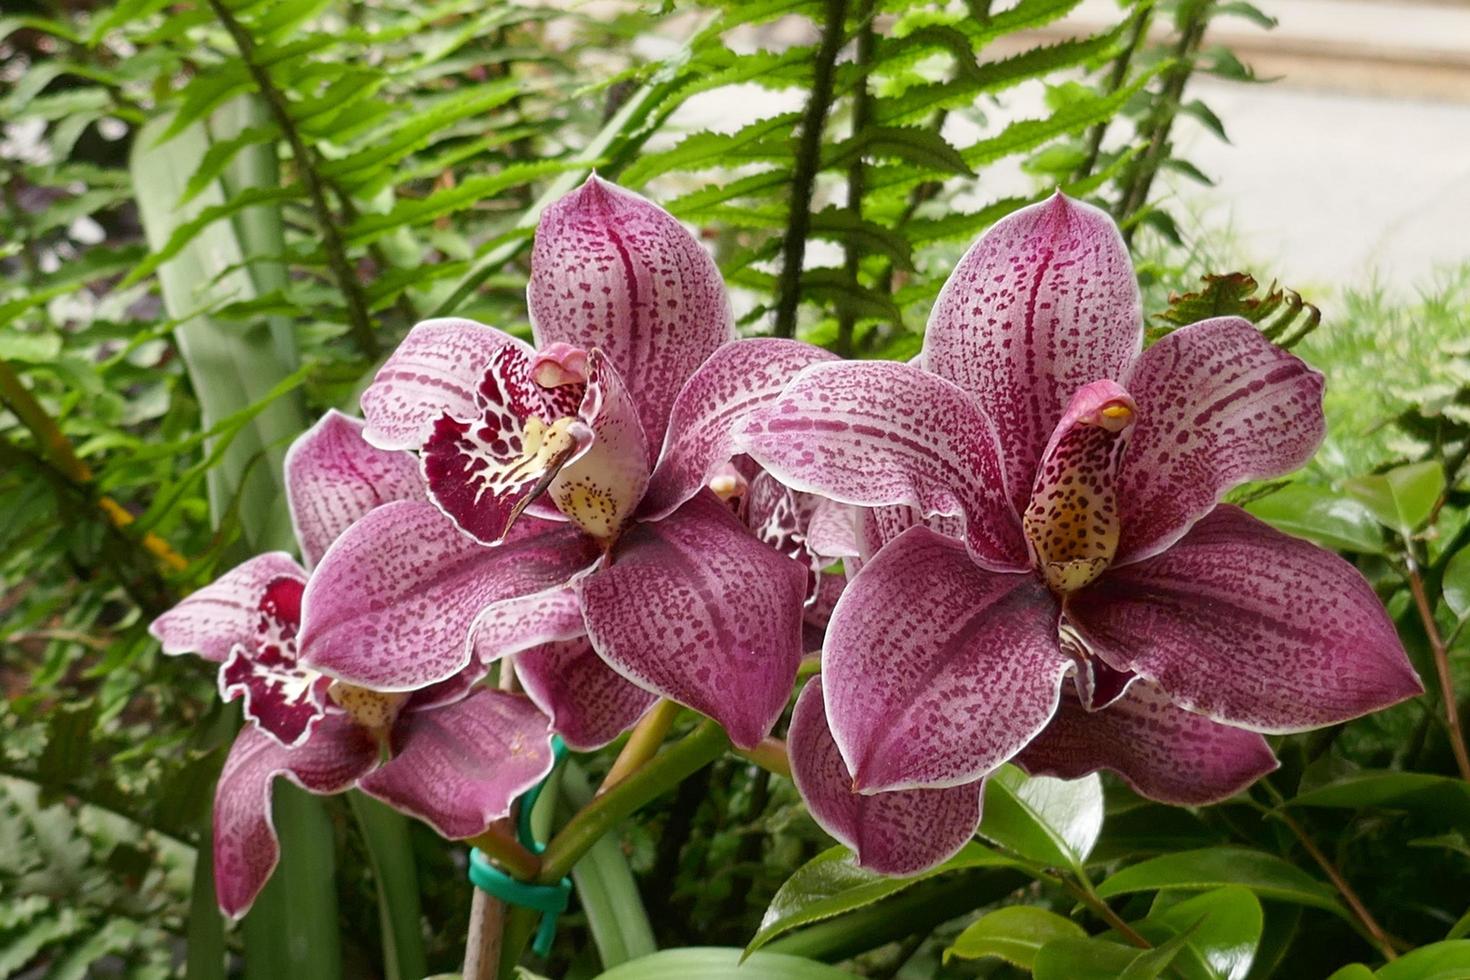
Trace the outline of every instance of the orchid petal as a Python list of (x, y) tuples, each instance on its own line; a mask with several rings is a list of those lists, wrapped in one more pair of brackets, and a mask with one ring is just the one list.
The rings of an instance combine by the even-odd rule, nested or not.
[(888, 506), (859, 509), (855, 527), (857, 561), (853, 563), (853, 575), (867, 561), (871, 560), (883, 547), (912, 526), (922, 525), (939, 534), (964, 541), (964, 522), (962, 518), (944, 515), (935, 515), (925, 518), (915, 508), (905, 505)]
[(303, 601), (302, 660), (308, 665), (352, 684), (384, 692), (410, 691), (451, 677), (470, 664), (469, 630), (480, 611), (495, 601), (563, 585), (597, 558), (596, 545), (574, 527), (524, 519), (504, 545), (490, 549), (465, 536), (431, 504), (405, 501), (378, 507), (344, 533), (325, 555), (308, 585)]
[(1133, 561), (1161, 552), (1217, 503), (1226, 491), (1245, 481), (1281, 476), (1300, 467), (1312, 456), (1325, 433), (1322, 405), (1323, 377), (1298, 358), (1268, 342), (1254, 326), (1240, 317), (1221, 317), (1173, 331), (1144, 352), (1126, 381), (1138, 407), (1138, 421), (1118, 485), (1123, 524), (1118, 562)]
[(257, 556), (236, 567), (209, 585), (191, 594), (150, 624), (148, 632), (161, 642), (164, 653), (172, 655), (194, 653), (211, 662), (224, 663), (237, 645), (253, 645), (260, 614), (259, 606), (269, 583), (284, 576), (305, 582), (307, 573), (285, 552), (272, 552)]
[(547, 389), (533, 379), (533, 357), (524, 347), (505, 345), (494, 353), (475, 392), (475, 404), (469, 415), (440, 415), (422, 451), (423, 472), (433, 501), (466, 533), (487, 544), (499, 543), (530, 502), (546, 490), (561, 469), (589, 451), (595, 434), (578, 413), (586, 395), (586, 381)]
[(1100, 769), (1112, 770), (1143, 796), (1163, 803), (1198, 806), (1218, 802), (1236, 794), (1279, 765), (1262, 735), (1215, 722), (1177, 707), (1155, 686), (1145, 681), (1132, 684), (1124, 695), (1103, 710), (1087, 711), (1072, 692), (1066, 692), (1051, 723), (1014, 760), (1030, 774), (1074, 779)]
[(1132, 671), (1158, 684), (1176, 704), (1224, 723), (1267, 733), (1299, 731), (1345, 721), (1419, 694), (1422, 689), (1390, 621), (1372, 588), (1351, 564), (1316, 546), (1283, 534), (1236, 508), (1223, 504), (1199, 521), (1185, 537), (1159, 556), (1108, 571), (1097, 583), (1069, 597), (1065, 614), (1089, 649), (1118, 669)]
[(416, 458), (408, 452), (380, 450), (363, 439), (364, 422), (332, 409), (292, 444), (285, 458), (286, 495), (296, 536), (306, 566), (313, 567), (336, 538), (355, 521), (376, 506), (396, 500), (425, 499), (425, 489)]
[(1059, 648), (1057, 602), (1033, 575), (990, 572), (975, 565), (962, 543), (917, 526), (888, 544), (849, 584), (828, 625), (823, 661), (828, 718), (857, 790), (871, 792), (970, 784), (1013, 755), (1045, 725), (1057, 704), (1058, 688), (1071, 661)]
[(713, 494), (701, 493), (662, 521), (635, 524), (621, 536), (608, 564), (578, 581), (588, 633), (598, 654), (616, 671), (641, 686), (719, 720), (737, 746), (752, 747), (767, 735), (785, 707), (801, 655), (801, 616), (809, 572), (802, 564), (780, 555), (753, 537)]
[(218, 904), (224, 914), (234, 919), (244, 915), (270, 877), (279, 859), (279, 847), (271, 815), (272, 782), (281, 774), (312, 793), (329, 794), (344, 791), (376, 765), (379, 751), (367, 732), (341, 716), (328, 717), (303, 746), (289, 750), (252, 725), (240, 730), (218, 779), (213, 816), (214, 877)]
[(554, 763), (548, 719), (524, 696), (484, 689), (450, 705), (405, 714), (394, 727), (392, 741), (393, 759), (360, 780), (359, 787), (368, 794), (431, 825), (443, 838), (460, 839), (484, 833), (492, 823), (509, 815), (514, 800), (546, 777)]
[(804, 370), (775, 401), (752, 414), (736, 442), (779, 480), (790, 487), (861, 507), (908, 503), (926, 515), (964, 515), (969, 545), (979, 562), (998, 569), (1019, 569), (1029, 566), (1017, 512), (1007, 502), (993, 430), (971, 397), (950, 383), (906, 365), (889, 362), (818, 363)]
[(865, 795), (852, 791), (850, 777), (827, 724), (820, 678), (815, 678), (803, 690), (794, 709), (787, 738), (794, 782), (811, 814), (820, 826), (855, 853), (858, 865), (883, 875), (912, 876), (944, 862), (973, 837), (980, 819), (983, 791), (983, 780), (943, 789), (915, 789)]
[(643, 198), (594, 176), (546, 210), (537, 227), (527, 297), (538, 347), (561, 341), (588, 350), (603, 349), (639, 399), (640, 418), (651, 447), (660, 445), (675, 396), (692, 373), (715, 350), (734, 337), (733, 319), (723, 281), (709, 253), (667, 212)]
[(704, 487), (719, 467), (735, 455), (735, 433), (750, 413), (778, 396), (789, 381), (810, 364), (837, 360), (831, 353), (799, 341), (774, 338), (759, 338), (732, 342), (716, 350), (685, 383), (673, 404), (659, 463), (640, 514), (652, 520), (665, 516)]
[(585, 635), (569, 639), (547, 643), (516, 653), (513, 666), (526, 692), (539, 708), (552, 717), (552, 728), (574, 751), (590, 751), (604, 745), (635, 724), (657, 700), (657, 695), (640, 688), (611, 669), (596, 653)]
[(507, 347), (529, 354), (525, 343), (499, 330), (470, 320), (448, 318), (427, 320), (416, 325), (380, 369), (359, 400), (367, 423), (363, 435), (370, 444), (386, 450), (420, 448), (433, 433), (436, 422), (443, 416), (467, 420), (478, 416), (476, 395), (485, 372), (496, 352)]
[(974, 395), (982, 411), (994, 423), (1012, 503), (1022, 511), (1044, 446), (1076, 389), (1097, 379), (1120, 379), (1141, 348), (1142, 324), (1139, 292), (1125, 244), (1113, 220), (1104, 211), (1058, 194), (1048, 201), (1021, 209), (994, 225), (971, 247), (953, 271), (931, 311), (923, 348), (924, 367)]
[(236, 645), (218, 675), (220, 697), (227, 702), (242, 696), (244, 716), (288, 748), (301, 744), (325, 713), (326, 693), (331, 680), (299, 663), (297, 644), (304, 582), (286, 575), (268, 583), (258, 604), (256, 632), (249, 642)]
[(496, 662), (503, 657), (547, 643), (567, 640), (586, 635), (579, 597), (573, 588), (559, 586), (539, 593), (508, 598), (491, 604), (482, 611), (471, 628), (470, 643), (476, 659), (485, 664)]

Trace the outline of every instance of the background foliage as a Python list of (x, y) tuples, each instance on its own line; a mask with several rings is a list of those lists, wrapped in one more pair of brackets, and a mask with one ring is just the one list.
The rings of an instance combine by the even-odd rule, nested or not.
[[(1470, 449), (1470, 279), (1461, 270), (1406, 307), (1361, 290), (1329, 324), (1293, 293), (1198, 263), (1202, 243), (1184, 240), (1159, 175), (1208, 179), (1172, 149), (1175, 122), (1188, 116), (1225, 137), (1223, 124), (1187, 87), (1197, 72), (1251, 83), (1249, 70), (1205, 38), (1214, 17), (1271, 21), (1244, 2), (1133, 0), (1101, 34), (1029, 49), (1015, 34), (1063, 17), (1078, 1), (806, 0), (565, 6), (402, 0), (17, 0), (0, 17), (4, 237), (0, 242), (0, 680), (0, 976), (414, 976), (457, 968), (468, 906), (462, 855), (372, 802), (279, 794), (283, 871), (241, 929), (224, 931), (213, 908), (205, 841), (214, 778), (238, 719), (217, 703), (205, 664), (163, 658), (144, 630), (154, 614), (252, 551), (290, 545), (278, 480), (284, 445), (326, 406), (350, 407), (377, 362), (418, 318), (451, 313), (523, 330), (526, 259), (538, 212), (592, 170), (651, 195), (705, 234), (734, 290), (743, 330), (803, 337), (856, 357), (907, 358), (917, 351), (928, 306), (963, 246), (997, 218), (1060, 187), (1110, 208), (1136, 247), (1154, 335), (1208, 313), (1241, 311), (1329, 372), (1329, 444), (1300, 477), (1241, 495), (1256, 514), (1349, 555), (1381, 589), (1430, 693), (1349, 726), (1277, 740), (1284, 768), (1237, 801), (1196, 812), (1150, 805), (1113, 780), (1083, 781), (1060, 795), (1009, 777), (993, 786), (980, 842), (923, 882), (879, 883), (848, 867), (806, 816), (789, 782), (731, 757), (703, 770), (586, 859), (546, 975), (582, 977), (660, 948), (748, 944), (877, 976), (1081, 976), (1083, 962), (1109, 976), (1319, 976), (1427, 946), (1383, 969), (1382, 977), (1456, 976), (1470, 929), (1470, 795), (1447, 736), (1444, 680), (1466, 690), (1470, 560), (1465, 461)], [(635, 975), (715, 975), (724, 954), (666, 952)], [(994, 111), (1019, 93), (1042, 91), (1045, 112), (1002, 124)], [(560, 797), (573, 801), (608, 763), (601, 755), (564, 779)], [(1106, 914), (1128, 920), (1155, 948), (1121, 946)], [(806, 975), (804, 961), (756, 956), (765, 976)], [(758, 88), (763, 118), (740, 114)]]

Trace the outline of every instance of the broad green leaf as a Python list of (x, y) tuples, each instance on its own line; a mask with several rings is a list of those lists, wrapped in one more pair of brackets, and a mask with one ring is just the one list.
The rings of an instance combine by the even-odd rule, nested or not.
[(1367, 771), (1354, 773), (1328, 784), (1310, 789), (1290, 799), (1286, 805), (1354, 809), (1373, 806), (1392, 807), (1419, 811), (1431, 816), (1442, 816), (1470, 826), (1470, 785), (1461, 779), (1424, 773), (1388, 771)]
[(946, 962), (953, 957), (967, 959), (995, 956), (1023, 969), (1031, 970), (1040, 947), (1053, 940), (1064, 938), (1085, 938), (1086, 933), (1078, 924), (1049, 910), (1023, 905), (1002, 908), (985, 915), (965, 929), (943, 953)]
[(47, 363), (58, 359), (62, 349), (61, 335), (54, 333), (22, 333), (18, 331), (7, 331), (0, 334), (0, 360), (28, 363)]
[(1326, 980), (1374, 980), (1375, 974), (1371, 968), (1361, 963), (1354, 963), (1342, 967), (1330, 975)]
[(1428, 519), (1445, 485), (1442, 464), (1437, 461), (1427, 461), (1398, 467), (1381, 474), (1372, 474), (1347, 481), (1345, 487), (1349, 494), (1364, 504), (1380, 522), (1407, 538)]
[(1442, 594), (1446, 605), (1457, 618), (1462, 620), (1470, 615), (1470, 547), (1465, 547), (1455, 554), (1445, 566), (1442, 583)]
[(1323, 487), (1302, 483), (1294, 483), (1244, 504), (1244, 509), (1285, 533), (1304, 538), (1332, 550), (1369, 554), (1383, 554), (1384, 544), (1381, 529), (1368, 507), (1358, 500)]
[(1418, 948), (1383, 966), (1375, 973), (1379, 980), (1464, 980), (1470, 976), (1470, 940), (1462, 939), (1444, 941)]
[(765, 952), (755, 953), (744, 959), (739, 948), (690, 947), (665, 950), (617, 966), (599, 975), (600, 980), (730, 980), (851, 980), (851, 974), (835, 967), (791, 955)]
[(336, 911), (334, 832), (323, 801), (282, 778), (273, 785), (273, 816), (281, 847), (280, 860), (271, 879), (243, 921), (245, 941), (245, 980), (280, 980), (285, 977), (342, 977), (340, 940)]
[[(659, 949), (634, 876), (616, 833), (603, 836), (573, 867), (572, 874), (579, 903), (588, 921), (588, 926), (603, 966), (609, 968), (650, 955)], [(584, 807), (593, 797), (593, 791), (583, 771), (573, 762), (567, 762), (560, 772), (558, 786), (574, 808)]]
[[(223, 920), (216, 905), (214, 880), (212, 847), (197, 848), (194, 874), (187, 920), (185, 974), (187, 980), (226, 980), (226, 952)], [(207, 840), (211, 827), (206, 821), (203, 826), (203, 834)]]
[(1467, 910), (1465, 914), (1453, 925), (1446, 935), (1447, 940), (1461, 939), (1470, 936), (1470, 910)]
[(778, 936), (795, 928), (866, 906), (904, 890), (919, 882), (945, 873), (969, 868), (992, 867), (1017, 867), (1019, 863), (972, 841), (947, 862), (919, 875), (907, 878), (886, 877), (856, 866), (852, 852), (840, 846), (825, 851), (792, 874), (776, 893), (764, 915), (759, 929), (746, 948), (748, 952), (754, 952)]
[(1283, 859), (1262, 851), (1232, 846), (1224, 846), (1163, 855), (1120, 870), (1099, 885), (1098, 894), (1104, 898), (1137, 892), (1165, 889), (1210, 890), (1231, 885), (1244, 885), (1262, 898), (1279, 900), (1316, 907), (1346, 916), (1332, 889)]
[(1264, 919), (1260, 903), (1250, 890), (1241, 886), (1228, 887), (1190, 897), (1150, 915), (1148, 921), (1164, 925), (1177, 934), (1188, 933), (1187, 947), (1173, 967), (1188, 980), (1243, 980), (1249, 972), (1263, 931)]
[(426, 974), (427, 964), (422, 932), (420, 894), (407, 817), (375, 799), (353, 789), (348, 795), (348, 800), (362, 834), (372, 866), (376, 886), (385, 980), (416, 980)]
[(1049, 777), (1027, 777), (1013, 766), (1006, 766), (991, 776), (986, 785), (984, 812), (980, 834), (1028, 859), (1046, 865), (1080, 869), (1099, 836), (1104, 815), (1103, 794), (1099, 777), (1094, 774), (1075, 780), (1062, 780)]
[(1041, 947), (1034, 958), (1032, 970), (1036, 980), (1118, 980), (1146, 951), (1103, 938), (1059, 938)]

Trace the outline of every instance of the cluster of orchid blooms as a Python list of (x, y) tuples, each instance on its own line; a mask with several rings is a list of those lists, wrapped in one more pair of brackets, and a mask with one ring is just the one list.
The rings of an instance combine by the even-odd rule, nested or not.
[[(726, 290), (710, 255), (658, 206), (595, 177), (547, 211), (536, 233), (528, 298), (535, 347), (481, 323), (441, 318), (416, 325), (361, 396), (362, 421), (332, 411), (294, 444), (285, 461), (289, 504), (305, 568), (284, 552), (257, 556), (186, 599), (152, 625), (167, 653), (192, 652), (218, 663), (221, 696), (242, 699), (246, 720), (219, 779), (214, 817), (216, 882), (221, 909), (237, 917), (251, 905), (279, 858), (269, 802), (278, 775), (320, 795), (358, 788), (458, 839), (481, 835), (552, 768), (554, 734), (579, 751), (608, 744), (663, 697), (713, 718), (744, 749), (768, 737), (788, 706), (804, 651), (821, 650), (821, 670), (797, 698), (786, 738), (795, 782), (816, 820), (876, 872), (909, 875), (945, 860), (975, 834), (986, 776), (1009, 759), (1031, 773), (1071, 777), (1106, 768), (1155, 801), (1199, 805), (1232, 796), (1277, 765), (1264, 736), (1345, 721), (1422, 691), (1376, 594), (1350, 564), (1218, 501), (1236, 484), (1286, 474), (1308, 460), (1322, 437), (1321, 377), (1239, 318), (1212, 319), (1175, 331), (1143, 351), (1139, 291), (1121, 235), (1106, 214), (1060, 195), (999, 222), (962, 258), (937, 302), (915, 362), (849, 362), (796, 340), (736, 338)], [(491, 665), (506, 657), (521, 693), (485, 684)]]

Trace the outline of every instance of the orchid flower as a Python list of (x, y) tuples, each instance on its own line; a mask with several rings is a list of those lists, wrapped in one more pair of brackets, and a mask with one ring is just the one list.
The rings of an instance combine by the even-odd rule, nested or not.
[[(508, 814), (513, 800), (545, 776), (552, 764), (549, 721), (526, 697), (473, 687), (484, 671), (465, 670), (441, 683), (415, 692), (382, 692), (333, 679), (302, 663), (297, 653), (302, 601), (310, 573), (283, 552), (256, 556), (187, 598), (149, 626), (167, 654), (195, 653), (220, 665), (219, 684), (223, 699), (243, 698), (247, 722), (232, 747), (218, 781), (214, 810), (214, 855), (217, 896), (222, 911), (233, 917), (244, 915), (273, 871), (280, 853), (271, 818), (271, 786), (281, 775), (317, 795), (337, 793), (355, 787), (425, 821), (447, 838), (474, 837)], [(412, 455), (376, 449), (362, 440), (362, 422), (331, 412), (293, 444), (286, 459), (287, 496), (301, 553), (308, 565), (313, 565), (351, 524), (385, 503), (431, 519), (449, 536), (459, 532), (424, 500), (424, 488)], [(554, 558), (546, 563), (551, 579), (535, 579), (528, 564), (500, 581), (499, 587), (531, 591), (571, 572), (571, 566), (555, 567)]]
[[(785, 706), (799, 660), (808, 568), (759, 541), (705, 484), (732, 457), (732, 428), (805, 366), (833, 356), (806, 344), (776, 339), (736, 340), (725, 287), (710, 256), (670, 214), (635, 195), (594, 177), (547, 210), (537, 230), (528, 295), (535, 346), (471, 320), (431, 320), (415, 326), (361, 397), (368, 441), (381, 448), (418, 451), (432, 504), (452, 519), (463, 535), (424, 535), (425, 505), (389, 504), (359, 523), (328, 554), (305, 592), (303, 660), (329, 675), (379, 690), (410, 691), (515, 651), (525, 685), (575, 747), (601, 744), (634, 722), (661, 695), (720, 720), (736, 745), (752, 746), (768, 733)], [(577, 566), (554, 588), (497, 601), (482, 584), (529, 555), (560, 555)], [(524, 528), (533, 516), (561, 522)]]
[[(900, 791), (905, 807), (866, 810), (868, 840), (886, 839), (896, 809), (915, 820), (953, 805), (949, 790), (978, 794), (978, 781), (1012, 756), (1034, 772), (1065, 776), (1112, 768), (1144, 794), (1166, 802), (1203, 803), (1231, 795), (1276, 765), (1261, 733), (1293, 732), (1343, 721), (1395, 703), (1423, 690), (1384, 611), (1362, 575), (1339, 557), (1278, 532), (1219, 499), (1243, 481), (1281, 476), (1304, 464), (1323, 437), (1322, 377), (1239, 318), (1214, 318), (1175, 331), (1143, 351), (1140, 300), (1124, 242), (1105, 213), (1059, 195), (994, 225), (964, 256), (934, 305), (919, 363), (834, 363), (805, 368), (780, 397), (750, 416), (736, 443), (788, 486), (864, 507), (912, 506), (918, 522), (883, 545), (848, 586), (827, 629), (820, 694), (809, 695), (804, 728), (828, 727), (837, 752), (792, 752), (814, 813), (840, 838), (855, 838), (852, 796)], [(960, 844), (936, 834), (927, 853), (908, 851), (895, 862), (869, 845), (870, 866), (914, 870), (938, 862)]]

